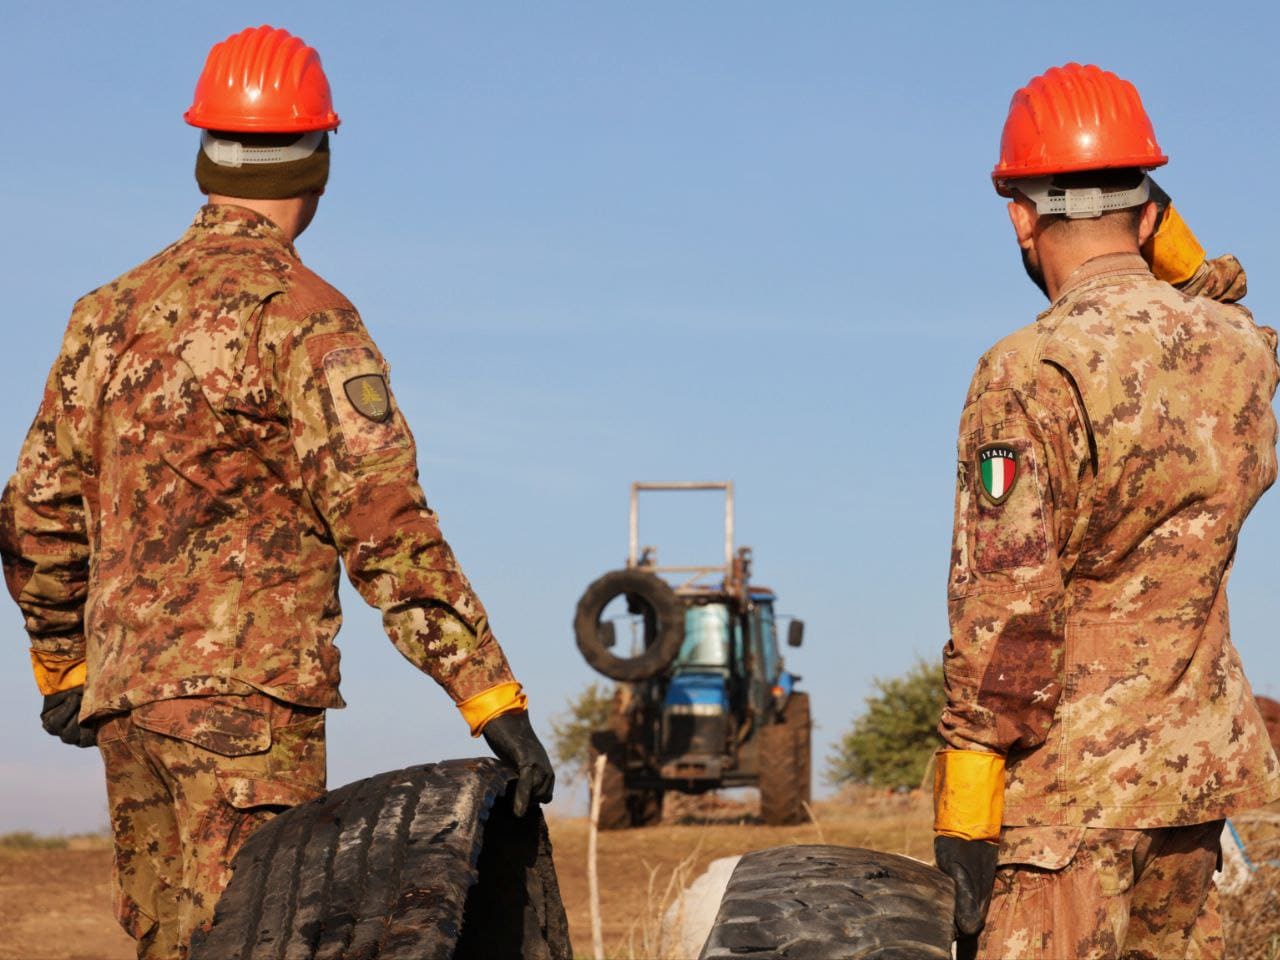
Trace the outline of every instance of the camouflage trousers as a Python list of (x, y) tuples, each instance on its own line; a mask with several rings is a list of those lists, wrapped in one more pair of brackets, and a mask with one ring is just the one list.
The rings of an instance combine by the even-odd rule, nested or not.
[(1222, 958), (1225, 949), (1213, 875), (1218, 865), (1223, 820), (1198, 825), (1157, 829), (1006, 828), (1001, 845), (1001, 863), (985, 928), (979, 941), (978, 957), (997, 959), (1028, 958), (1035, 960), (1168, 960)]
[(155, 702), (109, 719), (98, 728), (98, 743), (104, 760), (114, 852), (117, 919), (137, 943), (138, 957), (147, 960), (177, 960), (185, 957), (192, 937), (210, 924), (216, 902), (230, 877), (229, 863), (250, 832), (280, 811), (320, 795), (325, 785), (324, 710), (289, 706), (257, 693), (249, 695), (188, 698)]

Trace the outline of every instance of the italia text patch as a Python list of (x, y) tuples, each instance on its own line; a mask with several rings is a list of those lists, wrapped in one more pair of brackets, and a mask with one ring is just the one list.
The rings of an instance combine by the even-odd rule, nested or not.
[(985, 445), (978, 449), (977, 456), (981, 490), (984, 497), (993, 505), (1002, 504), (1012, 492), (1018, 476), (1018, 456), (1014, 448), (1008, 444), (999, 442)]

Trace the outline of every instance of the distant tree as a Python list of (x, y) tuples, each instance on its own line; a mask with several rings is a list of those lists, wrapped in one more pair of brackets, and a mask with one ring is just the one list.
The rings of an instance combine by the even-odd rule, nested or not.
[(865, 712), (859, 716), (828, 758), (826, 778), (829, 783), (853, 782), (886, 787), (919, 787), (930, 757), (942, 742), (935, 729), (944, 703), (942, 664), (920, 660), (903, 676), (889, 679), (877, 678), (872, 681), (876, 692), (867, 698)]
[(607, 726), (611, 715), (614, 693), (612, 686), (593, 682), (568, 701), (565, 710), (551, 719), (552, 737), (552, 753), (559, 774), (567, 781), (575, 780), (584, 773), (589, 760), (591, 734)]

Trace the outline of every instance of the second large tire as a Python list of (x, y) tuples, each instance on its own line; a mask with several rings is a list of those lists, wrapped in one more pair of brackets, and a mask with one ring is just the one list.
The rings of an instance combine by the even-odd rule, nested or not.
[[(626, 682), (643, 681), (662, 673), (675, 659), (684, 640), (684, 607), (672, 587), (655, 574), (635, 569), (624, 569), (606, 573), (588, 586), (579, 601), (574, 620), (574, 629), (577, 646), (589, 665), (608, 678)], [(600, 617), (607, 605), (616, 598), (623, 595), (644, 614), (646, 625), (645, 648), (634, 657), (618, 657), (606, 646), (601, 634)]]
[(744, 855), (734, 870), (700, 959), (741, 958), (800, 958), (824, 960), (948, 960), (951, 956), (954, 887), (951, 880), (934, 868), (906, 857), (867, 850), (827, 845), (793, 845), (757, 851)]

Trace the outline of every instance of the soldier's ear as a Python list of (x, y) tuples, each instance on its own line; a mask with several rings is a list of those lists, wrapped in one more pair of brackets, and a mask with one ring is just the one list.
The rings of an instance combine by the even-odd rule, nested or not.
[(1009, 202), (1007, 206), (1010, 220), (1020, 247), (1025, 250), (1031, 249), (1034, 241), (1035, 226), (1038, 218), (1033, 206), (1029, 201), (1019, 197)]
[(1149, 200), (1143, 205), (1138, 226), (1138, 244), (1141, 248), (1154, 234), (1159, 216), (1159, 208), (1155, 201)]

